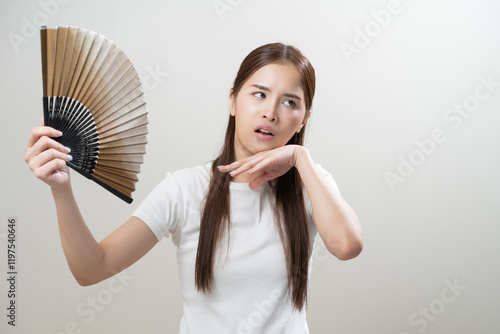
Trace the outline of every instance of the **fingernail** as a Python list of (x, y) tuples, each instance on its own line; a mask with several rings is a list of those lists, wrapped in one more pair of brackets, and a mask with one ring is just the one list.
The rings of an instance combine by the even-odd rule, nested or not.
[(72, 161), (73, 159), (73, 157), (71, 155), (67, 154), (67, 157), (68, 161)]
[(68, 147), (64, 146), (63, 149), (65, 153), (67, 153), (71, 152), (71, 149)]
[(235, 173), (237, 171), (235, 170), (231, 171), (228, 173), (231, 175)]
[(63, 133), (61, 131), (57, 130), (54, 131), (55, 136), (62, 136)]

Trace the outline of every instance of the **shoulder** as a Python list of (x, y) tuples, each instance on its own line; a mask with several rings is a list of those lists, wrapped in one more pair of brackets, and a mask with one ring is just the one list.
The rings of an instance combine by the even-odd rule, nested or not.
[(194, 192), (198, 193), (204, 191), (208, 185), (210, 178), (210, 170), (211, 162), (200, 166), (181, 169), (173, 172), (166, 172), (164, 177), (149, 194), (146, 199), (156, 199), (159, 201), (164, 201), (166, 200), (179, 202), (184, 200), (185, 198), (189, 198)]
[(140, 204), (132, 215), (138, 217), (142, 220), (151, 228), (159, 240), (164, 236), (169, 236), (185, 220), (186, 212), (190, 208), (199, 209), (208, 185), (210, 177), (210, 169), (211, 163), (200, 166), (178, 170), (174, 172), (167, 172), (164, 178), (146, 197)]
[(166, 172), (166, 178), (172, 177), (177, 181), (182, 188), (197, 188), (207, 186), (210, 180), (210, 173), (212, 161), (195, 167), (186, 168), (178, 170), (174, 172)]
[(164, 179), (161, 183), (161, 186), (166, 194), (175, 194), (175, 198), (183, 202), (185, 205), (190, 206), (198, 207), (198, 203), (202, 201), (209, 185), (211, 174), (211, 162), (194, 167), (185, 168), (172, 172), (167, 172)]

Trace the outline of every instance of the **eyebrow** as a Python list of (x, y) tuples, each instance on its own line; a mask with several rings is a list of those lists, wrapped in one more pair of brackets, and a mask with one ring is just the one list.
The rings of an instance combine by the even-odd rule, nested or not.
[[(264, 86), (256, 84), (250, 85), (254, 87), (255, 87), (264, 91), (270, 91), (270, 89)], [(297, 95), (288, 93), (285, 93), (284, 96), (297, 99), (298, 100), (302, 100)]]

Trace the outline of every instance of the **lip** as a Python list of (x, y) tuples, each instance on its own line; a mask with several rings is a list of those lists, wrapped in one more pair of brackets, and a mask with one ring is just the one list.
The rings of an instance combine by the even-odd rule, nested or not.
[[(254, 132), (258, 140), (263, 141), (269, 141), (274, 139), (275, 133), (271, 127), (262, 125), (255, 128)], [(271, 133), (271, 135), (266, 134), (259, 132), (256, 131), (260, 129), (261, 130), (263, 130)]]
[(271, 133), (273, 137), (275, 134), (275, 133), (273, 129), (271, 127), (263, 125), (259, 125), (261, 126), (257, 126), (254, 130), (254, 132), (260, 129), (261, 130), (263, 130)]

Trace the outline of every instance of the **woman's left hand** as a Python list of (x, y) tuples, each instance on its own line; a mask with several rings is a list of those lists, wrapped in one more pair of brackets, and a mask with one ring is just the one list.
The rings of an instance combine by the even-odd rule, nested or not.
[(267, 151), (260, 152), (255, 155), (232, 163), (224, 166), (218, 166), (219, 171), (224, 172), (229, 172), (232, 177), (235, 177), (245, 172), (246, 172), (250, 175), (256, 174), (257, 176), (251, 181), (249, 185), (251, 189), (255, 189), (261, 185), (284, 174), (289, 170), (296, 165), (299, 150), (304, 147), (297, 145), (285, 145), (287, 146), (280, 147)]

